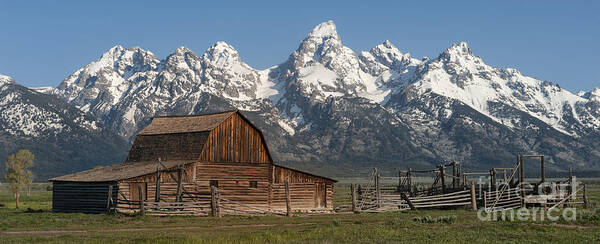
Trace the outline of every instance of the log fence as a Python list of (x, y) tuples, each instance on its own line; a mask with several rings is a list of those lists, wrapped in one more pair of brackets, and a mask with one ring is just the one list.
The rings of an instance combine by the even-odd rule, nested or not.
[[(107, 206), (107, 212), (138, 213), (142, 215), (161, 216), (177, 216), (181, 215), (190, 216), (209, 216), (220, 217), (224, 214), (233, 215), (274, 215), (291, 216), (291, 204), (287, 204), (288, 208), (287, 212), (274, 211), (265, 206), (256, 206), (242, 203), (221, 197), (218, 188), (213, 186), (210, 193), (189, 193), (190, 196), (182, 195), (181, 201), (175, 202), (165, 202), (145, 201), (140, 191), (139, 200), (132, 200), (118, 199), (114, 200), (115, 204)], [(113, 199), (109, 197), (108, 203), (113, 203)], [(289, 186), (287, 188), (289, 192)], [(196, 197), (193, 195), (199, 195)]]

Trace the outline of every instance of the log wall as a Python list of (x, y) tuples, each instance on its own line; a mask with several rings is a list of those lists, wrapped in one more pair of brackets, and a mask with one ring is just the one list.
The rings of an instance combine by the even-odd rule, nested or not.
[[(292, 211), (308, 212), (313, 211), (333, 211), (333, 184), (325, 184), (325, 190), (327, 191), (322, 193), (326, 195), (326, 206), (319, 206), (317, 193), (318, 183), (290, 183), (290, 195)], [(285, 184), (281, 183), (272, 183), (271, 200), (271, 209), (277, 211), (285, 211), (286, 207)]]
[(274, 183), (282, 183), (286, 180), (291, 183), (309, 183), (322, 182), (333, 183), (335, 182), (326, 178), (315, 176), (307, 173), (292, 169), (280, 166), (273, 165), (273, 173), (272, 177)]
[[(241, 203), (263, 208), (268, 209), (269, 205), (270, 165), (264, 164), (227, 163), (215, 163), (201, 162), (197, 164), (196, 177), (197, 178), (196, 185), (201, 189), (210, 190), (210, 180), (217, 181), (219, 193), (222, 198)], [(256, 187), (251, 186), (251, 182), (256, 182)]]

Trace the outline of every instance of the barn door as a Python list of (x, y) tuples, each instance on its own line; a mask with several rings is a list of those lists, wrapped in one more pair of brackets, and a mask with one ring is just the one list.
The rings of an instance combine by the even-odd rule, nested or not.
[(315, 207), (317, 208), (321, 208), (326, 207), (326, 187), (325, 183), (315, 183)]
[(142, 196), (144, 201), (148, 200), (147, 199), (147, 184), (145, 183), (129, 183), (130, 199), (132, 201), (139, 201), (139, 191), (138, 186), (141, 186), (142, 190)]

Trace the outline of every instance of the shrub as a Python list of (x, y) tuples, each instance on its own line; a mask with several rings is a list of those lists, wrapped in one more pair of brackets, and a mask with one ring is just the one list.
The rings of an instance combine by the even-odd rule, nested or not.
[(441, 216), (436, 218), (429, 216), (424, 216), (422, 217), (414, 217), (413, 220), (414, 222), (427, 223), (443, 223), (450, 224), (456, 222), (457, 218), (456, 216)]

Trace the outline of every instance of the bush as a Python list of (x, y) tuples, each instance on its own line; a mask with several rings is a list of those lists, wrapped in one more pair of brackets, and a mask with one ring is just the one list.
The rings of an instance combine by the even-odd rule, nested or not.
[(427, 223), (443, 223), (450, 224), (456, 222), (457, 218), (457, 217), (453, 215), (454, 216), (441, 216), (436, 218), (429, 216), (418, 217), (414, 217), (413, 220), (414, 222)]
[(50, 184), (46, 186), (46, 191), (53, 191), (53, 186), (54, 185)]

